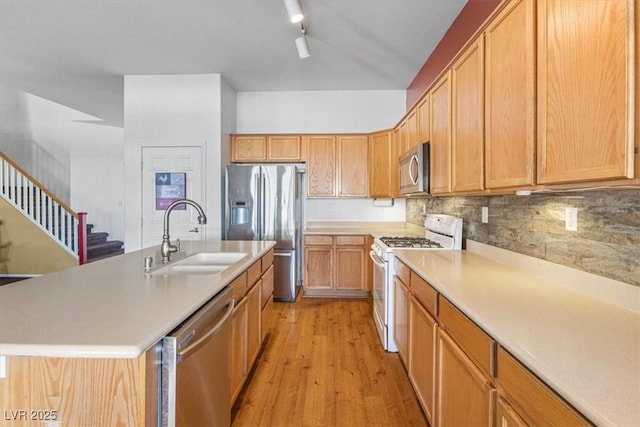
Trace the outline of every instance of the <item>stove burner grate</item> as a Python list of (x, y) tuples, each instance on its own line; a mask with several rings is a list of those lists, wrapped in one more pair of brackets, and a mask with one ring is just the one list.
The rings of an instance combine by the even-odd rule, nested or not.
[(427, 239), (422, 237), (405, 237), (396, 236), (392, 237), (381, 237), (379, 240), (389, 247), (396, 248), (442, 248), (441, 244), (432, 240)]

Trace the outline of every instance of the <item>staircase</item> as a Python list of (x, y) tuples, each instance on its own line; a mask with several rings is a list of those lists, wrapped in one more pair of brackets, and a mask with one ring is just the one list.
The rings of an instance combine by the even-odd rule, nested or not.
[(108, 240), (108, 233), (104, 232), (93, 232), (94, 224), (87, 224), (87, 262), (92, 262), (96, 261), (124, 253), (123, 242), (115, 240)]
[(86, 224), (86, 212), (75, 212), (7, 157), (4, 153), (0, 152), (0, 196), (17, 209), (35, 225), (78, 260), (79, 264), (89, 262), (124, 253), (123, 242), (119, 241), (107, 241), (108, 234), (103, 232), (97, 233), (92, 233), (93, 225)]

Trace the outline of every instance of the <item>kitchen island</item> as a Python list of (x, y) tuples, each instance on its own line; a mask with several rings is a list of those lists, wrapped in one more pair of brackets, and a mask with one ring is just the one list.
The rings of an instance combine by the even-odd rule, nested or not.
[[(194, 253), (246, 253), (218, 274), (154, 274), (161, 257), (157, 246), (0, 287), (0, 418), (10, 425), (36, 424), (45, 421), (61, 421), (62, 425), (101, 424), (154, 425), (157, 407), (157, 356), (155, 344), (251, 267), (270, 251), (275, 242), (263, 241), (204, 241), (200, 242), (182, 242), (181, 252), (172, 255), (172, 263), (178, 263)], [(153, 257), (155, 264), (149, 275), (144, 268), (146, 257)]]

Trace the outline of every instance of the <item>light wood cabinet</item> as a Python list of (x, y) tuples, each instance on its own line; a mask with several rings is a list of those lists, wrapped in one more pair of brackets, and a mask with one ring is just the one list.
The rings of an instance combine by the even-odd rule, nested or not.
[(535, 1), (516, 0), (510, 2), (491, 22), (485, 31), (485, 181), (487, 189), (505, 188), (535, 185)]
[(409, 369), (409, 361), (408, 357), (409, 349), (409, 311), (410, 289), (398, 276), (394, 276), (394, 334), (393, 338), (397, 347), (400, 358), (407, 369)]
[(298, 162), (302, 161), (302, 148), (301, 137), (297, 135), (233, 135), (231, 141), (231, 157), (233, 162)]
[(156, 345), (137, 358), (127, 359), (31, 357), (6, 356), (6, 376), (0, 379), (0, 392), (2, 407), (2, 425), (19, 427), (27, 425), (94, 426), (126, 425), (131, 426), (154, 426), (158, 425), (157, 412), (157, 400), (158, 371)]
[(504, 399), (499, 396), (498, 398), (496, 410), (496, 425), (502, 427), (527, 427), (527, 424), (521, 419), (517, 413)]
[(328, 135), (319, 135), (317, 136), (306, 136), (305, 138), (307, 157), (307, 169), (306, 176), (308, 197), (336, 197), (337, 162), (336, 137)]
[(496, 390), (493, 384), (496, 362), (496, 342), (477, 326), (446, 299), (440, 296), (438, 300), (440, 329), (438, 331), (438, 369), (437, 392), (438, 400), (436, 414), (438, 426), (459, 425), (493, 425), (495, 418)]
[(634, 120), (634, 38), (634, 1), (619, 0), (579, 2), (550, 0), (537, 3), (537, 50), (538, 54), (537, 87), (537, 131), (537, 182), (543, 184), (633, 178)]
[(236, 305), (232, 314), (232, 329), (230, 365), (231, 395), (231, 405), (235, 402), (257, 358), (266, 334), (263, 330), (263, 319), (270, 313), (264, 310), (270, 309), (269, 303), (273, 298), (273, 249), (248, 268), (246, 272), (234, 280), (230, 285)]
[(274, 268), (270, 262), (268, 269), (263, 273), (261, 283), (262, 287), (261, 292), (261, 304), (262, 308), (261, 315), (261, 322), (262, 340), (263, 342), (267, 335), (271, 330), (271, 320), (273, 308), (274, 273)]
[(502, 348), (498, 348), (498, 392), (501, 402), (498, 407), (498, 421), (505, 418), (510, 425), (563, 426), (587, 426), (591, 424), (560, 397), (543, 383), (525, 367)]
[(458, 426), (467, 425), (513, 427), (531, 426), (587, 426), (592, 424), (504, 349), (492, 338), (420, 276), (396, 258), (394, 262), (394, 337), (402, 361), (420, 404), (430, 425), (439, 426)]
[(447, 194), (451, 192), (451, 72), (448, 71), (434, 84), (430, 92), (430, 111), (431, 115), (430, 122), (431, 133), (430, 156), (430, 184), (432, 194)]
[(334, 289), (334, 247), (333, 236), (316, 236), (308, 235), (304, 238), (305, 242), (304, 251), (305, 273), (304, 287), (305, 295), (314, 290), (328, 291)]
[(483, 190), (484, 186), (484, 49), (483, 38), (479, 36), (462, 54), (451, 67), (452, 93), (452, 123), (451, 149), (452, 158), (451, 175), (453, 192), (468, 192)]
[(417, 142), (420, 143), (428, 142), (430, 139), (430, 100), (429, 95), (427, 92), (418, 102), (416, 107), (417, 113)]
[(424, 412), (430, 425), (434, 423), (434, 416), (436, 384), (437, 336), (438, 324), (436, 320), (425, 308), (413, 294), (410, 299), (409, 342), (408, 346), (409, 350), (409, 377)]
[(261, 303), (262, 291), (262, 281), (258, 280), (249, 291), (247, 294), (247, 335), (247, 373), (249, 372), (255, 361), (261, 348), (262, 340), (261, 322), (262, 316), (262, 307)]
[(406, 118), (406, 151), (418, 145), (418, 122), (417, 111), (414, 107), (407, 115)]
[(235, 402), (247, 377), (247, 358), (248, 354), (247, 345), (248, 315), (248, 310), (247, 299), (245, 298), (236, 303), (232, 315), (232, 331), (231, 335), (230, 360), (231, 403)]
[(396, 141), (397, 151), (397, 155), (400, 156), (406, 152), (409, 148), (409, 132), (408, 134), (409, 127), (407, 117), (400, 122), (398, 126), (398, 140)]
[(369, 295), (371, 288), (368, 267), (368, 249), (366, 236), (360, 235), (349, 236), (345, 235), (330, 236), (326, 235), (305, 235), (305, 271), (304, 292), (305, 296), (329, 296), (362, 297)]
[(311, 135), (304, 138), (306, 148), (307, 176), (307, 196), (320, 198), (345, 197), (368, 197), (368, 141), (366, 135)]
[(437, 308), (437, 292), (426, 282), (399, 260), (394, 259), (394, 339), (401, 359), (407, 370), (408, 376), (429, 423), (433, 425), (434, 419), (436, 364), (436, 340), (438, 325), (436, 318)]
[(496, 392), (490, 380), (479, 370), (465, 353), (445, 331), (440, 329), (438, 333), (438, 373), (437, 390), (438, 402), (436, 412), (436, 426), (493, 426), (495, 414), (495, 396)]
[(335, 236), (336, 245), (335, 249), (336, 271), (335, 290), (344, 290), (365, 291), (367, 287), (366, 282), (367, 278), (367, 274), (365, 269), (368, 256), (368, 251), (365, 245), (365, 236)]
[(393, 181), (394, 171), (397, 175), (398, 162), (393, 160), (393, 138), (391, 129), (370, 134), (368, 138), (368, 183), (368, 196), (371, 198), (386, 198), (393, 197)]
[(337, 137), (337, 144), (338, 176), (337, 180), (338, 184), (338, 197), (357, 197), (366, 198), (368, 195), (368, 139), (366, 135), (345, 135)]

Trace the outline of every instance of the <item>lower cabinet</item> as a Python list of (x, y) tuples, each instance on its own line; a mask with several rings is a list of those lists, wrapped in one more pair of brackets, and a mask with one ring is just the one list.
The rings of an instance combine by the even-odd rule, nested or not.
[(247, 299), (243, 298), (234, 308), (232, 320), (232, 328), (230, 369), (231, 391), (231, 403), (233, 403), (239, 394), (242, 387), (247, 376), (246, 364), (247, 358), (247, 341), (246, 337), (248, 325)]
[(512, 407), (501, 397), (499, 397), (497, 402), (496, 413), (496, 425), (502, 427), (527, 427), (527, 425)]
[(270, 303), (273, 299), (273, 252), (271, 251), (251, 266), (246, 273), (234, 280), (231, 284), (233, 296), (236, 302), (232, 316), (232, 335), (230, 368), (231, 390), (231, 405), (235, 402), (259, 354), (266, 333), (263, 329), (264, 321), (267, 317), (271, 307)]
[(267, 335), (271, 330), (271, 319), (273, 307), (274, 272), (274, 265), (270, 265), (265, 271), (262, 276), (261, 316), (261, 321), (262, 340), (263, 342)]
[(251, 368), (257, 357), (261, 347), (262, 342), (261, 321), (262, 316), (261, 293), (262, 280), (259, 280), (247, 294), (247, 364), (247, 374)]
[(408, 374), (422, 408), (430, 425), (433, 425), (434, 417), (436, 382), (436, 348), (438, 325), (436, 321), (416, 298), (411, 296), (409, 306), (409, 341), (408, 345), (409, 355)]
[(370, 243), (368, 236), (360, 235), (305, 235), (305, 246), (304, 251), (305, 267), (304, 296), (358, 297), (365, 297), (371, 294), (371, 266), (368, 255)]
[(158, 385), (159, 381), (156, 346), (155, 345), (137, 358), (126, 359), (106, 358), (73, 358), (14, 356), (6, 356), (6, 375), (0, 378), (0, 406), (2, 410), (1, 426), (22, 427), (26, 425), (51, 426), (158, 426)]
[(497, 342), (428, 283), (396, 257), (395, 261), (394, 294), (394, 336), (401, 360), (430, 426), (492, 426), (509, 427), (538, 426), (589, 426), (593, 425), (568, 403), (517, 360)]
[(409, 310), (410, 290), (398, 276), (394, 276), (394, 281), (394, 339), (400, 358), (407, 368), (409, 365), (408, 353), (409, 351)]
[(446, 332), (440, 329), (438, 335), (438, 384), (437, 388), (438, 400), (436, 426), (493, 426), (494, 420), (496, 391), (491, 382), (474, 364)]
[(522, 426), (526, 425), (547, 426), (586, 426), (593, 425), (505, 350), (499, 347), (498, 352), (498, 391), (499, 399), (497, 411), (497, 424), (503, 426)]

